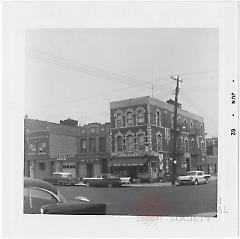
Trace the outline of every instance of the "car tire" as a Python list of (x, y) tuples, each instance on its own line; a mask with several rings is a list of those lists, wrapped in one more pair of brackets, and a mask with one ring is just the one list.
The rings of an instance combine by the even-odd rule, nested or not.
[(198, 180), (196, 179), (195, 178), (194, 185), (198, 185)]

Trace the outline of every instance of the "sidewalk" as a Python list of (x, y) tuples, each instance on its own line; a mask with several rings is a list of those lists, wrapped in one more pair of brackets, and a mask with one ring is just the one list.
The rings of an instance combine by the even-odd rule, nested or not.
[[(121, 186), (125, 187), (157, 187), (168, 186), (172, 186), (171, 182), (157, 182), (153, 183), (143, 183), (135, 184), (137, 183), (129, 184), (125, 184)], [(217, 180), (217, 176), (211, 176), (210, 179), (210, 181), (215, 181)]]

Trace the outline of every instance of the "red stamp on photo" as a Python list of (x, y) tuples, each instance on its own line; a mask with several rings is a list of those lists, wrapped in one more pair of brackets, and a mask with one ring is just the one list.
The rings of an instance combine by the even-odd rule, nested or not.
[(160, 221), (161, 217), (161, 205), (160, 201), (156, 198), (152, 197), (143, 197), (145, 198), (141, 198), (137, 203), (137, 211), (138, 219), (145, 224), (150, 225), (151, 225)]

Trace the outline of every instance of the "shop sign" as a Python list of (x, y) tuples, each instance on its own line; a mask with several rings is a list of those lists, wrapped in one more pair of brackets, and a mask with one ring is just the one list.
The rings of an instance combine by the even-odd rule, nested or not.
[(71, 155), (59, 155), (57, 156), (57, 160), (61, 161), (65, 161), (65, 160), (74, 158), (76, 156), (73, 154), (69, 154)]
[(163, 153), (159, 153), (159, 169), (162, 170), (163, 170)]
[[(119, 157), (131, 157), (138, 156), (138, 154), (133, 152), (131, 153), (130, 153), (116, 152), (118, 153), (114, 154)], [(112, 155), (114, 155), (113, 153)]]

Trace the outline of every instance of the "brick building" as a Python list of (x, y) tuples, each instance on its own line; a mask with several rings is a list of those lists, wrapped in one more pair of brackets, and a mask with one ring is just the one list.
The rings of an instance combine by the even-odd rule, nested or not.
[[(119, 101), (110, 103), (110, 118), (111, 126), (110, 137), (111, 159), (109, 163), (112, 172), (121, 176), (130, 176), (134, 178), (141, 178), (150, 181), (154, 181), (160, 178), (169, 179), (171, 173), (172, 157), (172, 147), (174, 106), (171, 104), (171, 100), (166, 103), (151, 97), (147, 96), (138, 98)], [(179, 175), (189, 170), (200, 169), (204, 163), (206, 156), (204, 122), (202, 117), (193, 114), (181, 109), (181, 104), (178, 105), (177, 128), (177, 171)]]
[(25, 143), (26, 152), (25, 154), (26, 172), (25, 174), (35, 178), (39, 178), (51, 175), (54, 171), (68, 171), (75, 175), (76, 175), (77, 149), (77, 127), (53, 123), (45, 121), (35, 120), (29, 119), (25, 119), (24, 123), (26, 144)]
[(104, 173), (108, 173), (108, 161), (110, 157), (109, 139), (110, 131), (110, 123), (101, 124), (99, 123), (93, 123), (86, 125), (78, 127), (78, 147), (79, 169), (79, 177), (97, 177)]
[(55, 171), (68, 172), (77, 177), (85, 177), (100, 176), (101, 173), (106, 173), (108, 169), (107, 166), (107, 162), (110, 156), (109, 143), (109, 123), (104, 124), (96, 123), (80, 126), (75, 121), (68, 119), (69, 120), (60, 121), (60, 124), (37, 120), (29, 119), (26, 118), (24, 123), (25, 133), (25, 146), (24, 153), (25, 159), (24, 166), (25, 170), (24, 175), (36, 178), (40, 178), (51, 175)]
[(206, 141), (206, 161), (204, 169), (208, 174), (213, 174), (213, 175), (217, 174), (218, 162), (218, 138), (214, 137), (215, 138), (207, 138)]

